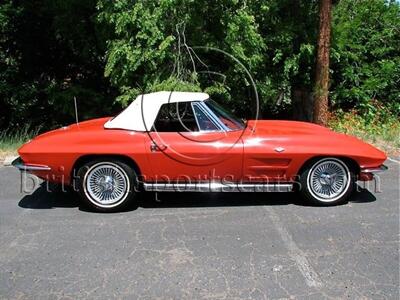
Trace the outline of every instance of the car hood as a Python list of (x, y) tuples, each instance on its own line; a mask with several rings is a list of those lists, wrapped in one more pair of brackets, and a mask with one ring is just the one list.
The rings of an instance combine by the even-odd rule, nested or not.
[(288, 135), (292, 136), (299, 135), (303, 136), (306, 135), (312, 135), (325, 134), (329, 132), (335, 133), (328, 128), (311, 123), (295, 121), (266, 120), (259, 120), (255, 121), (253, 120), (248, 122), (248, 124), (253, 130), (256, 134), (263, 135), (284, 136)]
[(384, 162), (387, 157), (384, 152), (365, 142), (355, 137), (333, 131), (325, 127), (311, 123), (294, 121), (257, 120), (259, 121), (248, 121), (249, 129), (253, 132), (252, 136), (266, 141), (279, 147), (284, 147), (288, 153), (306, 153), (313, 155), (345, 156), (354, 158), (362, 165), (378, 165)]

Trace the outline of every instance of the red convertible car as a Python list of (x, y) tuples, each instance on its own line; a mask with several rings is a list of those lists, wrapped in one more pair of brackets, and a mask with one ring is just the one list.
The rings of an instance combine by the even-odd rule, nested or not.
[(298, 191), (306, 200), (319, 205), (333, 205), (345, 202), (353, 192), (356, 180), (372, 180), (375, 173), (388, 169), (383, 164), (387, 157), (383, 152), (353, 137), (338, 133), (314, 124), (292, 121), (251, 120), (243, 122), (212, 100), (204, 93), (170, 92), (157, 92), (138, 96), (127, 108), (114, 118), (103, 118), (82, 122), (42, 134), (22, 146), (18, 151), (20, 156), (13, 164), (22, 171), (30, 172), (47, 181), (74, 186), (86, 204), (97, 210), (106, 212), (120, 210), (135, 202), (139, 191), (244, 192), (279, 192)]

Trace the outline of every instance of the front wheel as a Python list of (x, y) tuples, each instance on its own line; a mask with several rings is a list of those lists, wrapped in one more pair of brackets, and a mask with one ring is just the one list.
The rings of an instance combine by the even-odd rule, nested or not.
[(355, 180), (354, 174), (345, 162), (336, 158), (320, 158), (322, 159), (315, 160), (307, 166), (300, 175), (300, 192), (305, 199), (313, 204), (328, 206), (341, 204), (346, 202), (354, 190)]
[(137, 177), (133, 169), (123, 162), (109, 159), (111, 160), (96, 160), (83, 165), (78, 171), (78, 193), (85, 204), (91, 208), (103, 212), (111, 212), (120, 211), (126, 208), (136, 200), (136, 188)]

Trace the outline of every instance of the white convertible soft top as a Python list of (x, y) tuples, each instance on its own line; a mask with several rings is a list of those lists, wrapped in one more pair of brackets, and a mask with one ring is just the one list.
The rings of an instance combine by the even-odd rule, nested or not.
[(163, 104), (168, 103), (202, 101), (209, 99), (209, 95), (205, 93), (193, 92), (177, 92), (163, 91), (161, 92), (157, 92), (139, 95), (127, 108), (118, 115), (104, 124), (104, 127), (110, 129), (122, 129), (140, 131), (150, 131), (156, 118), (160, 108)]

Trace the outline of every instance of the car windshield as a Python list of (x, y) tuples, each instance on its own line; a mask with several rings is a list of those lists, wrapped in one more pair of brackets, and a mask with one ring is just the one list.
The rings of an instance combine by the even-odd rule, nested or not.
[(204, 101), (204, 102), (207, 106), (216, 116), (220, 121), (222, 123), (230, 130), (242, 130), (245, 126), (244, 122), (240, 119), (232, 114), (220, 105), (214, 101), (212, 100), (206, 100), (208, 101)]

